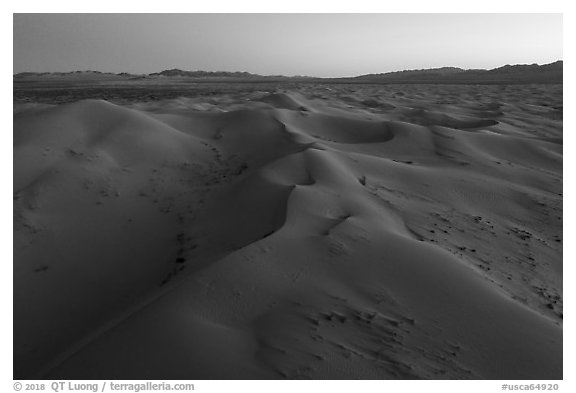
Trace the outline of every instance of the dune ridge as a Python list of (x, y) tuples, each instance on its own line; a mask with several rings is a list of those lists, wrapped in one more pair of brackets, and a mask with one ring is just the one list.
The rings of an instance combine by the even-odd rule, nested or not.
[[(55, 106), (28, 106), (14, 114), (14, 378), (83, 379), (562, 379), (562, 110), (534, 103), (532, 87), (490, 88), (481, 98), (463, 87), (391, 88), (380, 94), (380, 87), (307, 87), (292, 90), (249, 93), (249, 97), (224, 97), (206, 107), (202, 98), (119, 105), (98, 99)], [(543, 92), (557, 98), (556, 90), (546, 85)]]

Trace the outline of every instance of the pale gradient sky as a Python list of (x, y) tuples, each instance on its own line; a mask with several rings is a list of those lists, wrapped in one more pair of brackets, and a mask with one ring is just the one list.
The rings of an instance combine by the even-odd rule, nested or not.
[(453, 66), (465, 68), (494, 68), (505, 64), (548, 63), (562, 59), (562, 14), (14, 14), (14, 73), (27, 71), (42, 72), (85, 70), (113, 72), (150, 73), (172, 68), (214, 71), (244, 71), (268, 75), (350, 76), (399, 70)]

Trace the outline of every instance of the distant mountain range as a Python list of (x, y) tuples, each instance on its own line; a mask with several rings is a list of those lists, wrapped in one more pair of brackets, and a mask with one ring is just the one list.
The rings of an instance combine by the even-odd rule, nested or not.
[(267, 76), (255, 74), (247, 72), (206, 71), (188, 71), (177, 69), (172, 69), (159, 72), (147, 74), (133, 74), (124, 72), (120, 73), (105, 73), (97, 71), (76, 71), (64, 73), (60, 72), (55, 72), (51, 73), (45, 72), (42, 73), (28, 72), (19, 73), (14, 75), (14, 79), (32, 79), (30, 78), (47, 79), (61, 78), (76, 79), (82, 78), (87, 79), (108, 79), (112, 78), (131, 79), (139, 79), (172, 78), (201, 78), (199, 79), (214, 78), (256, 79), (269, 78), (290, 78), (288, 77), (279, 75)]
[(218, 71), (214, 72), (206, 71), (186, 71), (178, 69), (173, 69), (169, 70), (165, 70), (157, 73), (152, 73), (147, 76), (154, 77), (154, 76), (175, 77), (200, 78), (205, 78), (216, 77), (221, 78), (221, 77), (244, 78), (261, 78), (266, 76), (251, 73), (247, 72), (232, 72)]
[(44, 73), (24, 72), (13, 75), (15, 80), (23, 81), (30, 80), (57, 80), (61, 79), (72, 80), (141, 80), (166, 78), (175, 79), (181, 78), (201, 81), (206, 80), (224, 81), (229, 80), (247, 80), (256, 81), (281, 80), (324, 81), (346, 83), (563, 83), (563, 61), (557, 61), (553, 63), (542, 65), (535, 64), (525, 65), (507, 65), (489, 70), (477, 69), (464, 69), (453, 67), (446, 67), (430, 69), (408, 70), (375, 74), (368, 74), (354, 77), (336, 78), (319, 78), (302, 76), (260, 75), (247, 72), (207, 71), (186, 71), (178, 69), (172, 69), (149, 74), (111, 73), (104, 73), (97, 71), (84, 71)]
[(468, 82), (507, 82), (558, 83), (562, 83), (563, 79), (563, 61), (557, 61), (553, 63), (542, 65), (533, 64), (529, 65), (507, 65), (489, 70), (475, 69), (465, 70), (460, 68), (450, 67), (431, 69), (401, 71), (378, 74), (371, 74), (350, 78), (355, 80), (375, 82), (397, 82), (424, 83), (431, 82), (440, 83), (459, 82), (463, 83)]

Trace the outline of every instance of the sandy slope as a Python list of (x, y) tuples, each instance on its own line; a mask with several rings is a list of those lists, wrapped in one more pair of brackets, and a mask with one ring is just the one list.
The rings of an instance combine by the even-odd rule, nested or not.
[(104, 101), (82, 101), (67, 105), (17, 108), (14, 119), (14, 378), (200, 379), (321, 378), (562, 379), (562, 86), (386, 86), (306, 86), (291, 91), (214, 99), (180, 99), (156, 103), (136, 103), (123, 107)]

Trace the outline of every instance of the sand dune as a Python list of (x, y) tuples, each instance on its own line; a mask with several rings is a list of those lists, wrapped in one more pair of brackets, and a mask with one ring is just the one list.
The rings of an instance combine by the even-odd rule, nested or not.
[(102, 100), (86, 100), (69, 104), (16, 107), (14, 120), (14, 378), (119, 379), (357, 379), (562, 379), (562, 86), (337, 86), (305, 85), (289, 90), (217, 97), (129, 103), (123, 106)]

